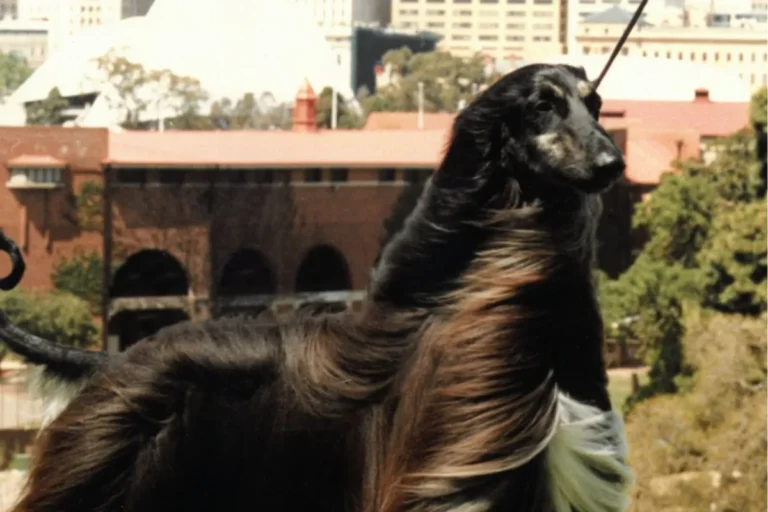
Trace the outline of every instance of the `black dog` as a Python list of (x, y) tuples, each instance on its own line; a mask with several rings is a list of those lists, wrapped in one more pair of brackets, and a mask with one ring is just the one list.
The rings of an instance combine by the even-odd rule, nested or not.
[(625, 166), (621, 153), (597, 121), (601, 102), (581, 69), (565, 66), (533, 65), (516, 70), (495, 83), (457, 117), (445, 157), (404, 228), (383, 252), (363, 314), (302, 315), (268, 328), (242, 318), (170, 327), (112, 360), (60, 348), (42, 340), (22, 336), (4, 321), (0, 333), (13, 349), (65, 379), (87, 383), (39, 438), (29, 483), (15, 512), (274, 511), (557, 511), (607, 512), (623, 510), (631, 474), (623, 461), (625, 448), (620, 417), (610, 410), (602, 352), (602, 326), (591, 277), (595, 232), (600, 212), (599, 194), (619, 178)]

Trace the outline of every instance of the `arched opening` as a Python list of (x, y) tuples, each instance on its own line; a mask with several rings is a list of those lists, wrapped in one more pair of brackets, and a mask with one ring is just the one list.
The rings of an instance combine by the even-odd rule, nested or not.
[[(116, 270), (110, 290), (110, 297), (114, 299), (122, 298), (169, 296), (186, 296), (189, 289), (189, 283), (185, 270), (178, 260), (165, 251), (152, 249), (140, 251), (132, 255)], [(181, 322), (189, 320), (188, 314), (179, 309), (137, 309), (122, 311), (109, 320), (108, 333), (118, 337), (119, 350), (124, 350), (139, 341), (154, 334), (162, 328)]]
[(270, 295), (276, 293), (276, 287), (274, 275), (264, 255), (259, 251), (248, 249), (242, 249), (237, 251), (230, 257), (223, 270), (218, 290), (218, 295), (226, 297), (231, 296), (256, 295)]
[(179, 261), (167, 252), (159, 250), (153, 249), (149, 250), (143, 250), (133, 254), (119, 267), (114, 276), (110, 292), (111, 298), (126, 297), (159, 296), (169, 296), (184, 295), (188, 294), (189, 284), (188, 279), (183, 267)]
[(177, 309), (151, 309), (149, 310), (130, 310), (122, 311), (110, 319), (108, 327), (108, 333), (119, 337), (119, 351), (124, 351), (139, 341), (157, 333), (161, 329), (181, 322), (188, 321), (189, 317), (184, 311)]
[(241, 249), (232, 254), (223, 269), (218, 289), (218, 297), (224, 299), (224, 303), (216, 311), (215, 316), (222, 316), (243, 315), (248, 317), (263, 319), (268, 317), (264, 315), (268, 310), (268, 305), (250, 306), (237, 306), (226, 304), (227, 299), (240, 296), (267, 295), (274, 295), (276, 291), (276, 281), (270, 265), (265, 256), (259, 251), (251, 249)]
[(304, 258), (297, 273), (295, 288), (297, 292), (313, 292), (342, 291), (351, 289), (351, 279), (349, 269), (345, 258), (339, 251), (329, 245), (321, 245), (310, 250)]

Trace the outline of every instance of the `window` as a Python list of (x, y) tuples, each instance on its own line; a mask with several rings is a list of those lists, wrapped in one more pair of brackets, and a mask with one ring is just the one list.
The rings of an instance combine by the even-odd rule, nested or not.
[(587, 55), (590, 54), (591, 49), (590, 48), (585, 46), (584, 48), (583, 46), (583, 54)]
[(116, 173), (115, 180), (117, 183), (124, 184), (146, 184), (146, 174), (147, 174), (145, 169), (118, 169)]
[(551, 4), (553, 3), (553, 0), (534, 0), (534, 4), (540, 5)]
[(542, 18), (551, 18), (554, 14), (550, 11), (534, 11), (533, 13), (533, 17)]
[(480, 23), (479, 26), (480, 29), (490, 30), (499, 28), (499, 24), (497, 23)]
[(10, 170), (10, 176), (9, 185), (22, 186), (26, 184), (39, 184), (56, 185), (61, 182), (61, 168), (51, 167), (53, 168), (15, 168)]
[(418, 15), (418, 9), (399, 9), (399, 14), (403, 16)]
[(434, 9), (430, 9), (426, 11), (426, 15), (429, 16), (441, 16), (445, 15), (446, 11), (445, 10), (437, 9), (439, 10)]
[(335, 183), (344, 182), (348, 182), (348, 169), (344, 168), (335, 168), (331, 170), (331, 182)]
[(322, 181), (322, 170), (317, 168), (312, 168), (310, 169), (305, 169), (304, 174), (304, 181), (307, 183), (318, 183)]
[(527, 1), (525, 0), (507, 0), (507, 3), (510, 4), (523, 4)]
[(521, 11), (507, 11), (507, 16), (512, 17), (523, 17), (525, 16), (525, 12)]
[(162, 170), (158, 172), (158, 181), (163, 185), (172, 185), (179, 186), (183, 184), (185, 180), (185, 174), (183, 171), (173, 170)]
[(480, 0), (480, 3), (483, 4), (497, 4), (498, 2), (498, 0)]
[(454, 28), (468, 29), (472, 27), (472, 24), (468, 22), (454, 22), (452, 25), (453, 29)]
[(534, 36), (533, 39), (534, 42), (550, 42), (552, 38), (550, 37), (552, 36)]
[(454, 16), (470, 16), (472, 15), (472, 11), (470, 10), (454, 10), (453, 13)]
[(378, 182), (394, 182), (396, 173), (395, 174), (395, 169), (380, 169), (378, 172)]
[(405, 169), (403, 173), (404, 181), (410, 184), (418, 184), (426, 181), (427, 174), (424, 170), (420, 169)]
[(258, 169), (254, 171), (253, 182), (261, 184), (269, 184), (273, 183), (275, 176), (275, 171), (268, 169)]
[(519, 23), (509, 23), (506, 25), (507, 29), (516, 30), (522, 30), (525, 28), (525, 24)]
[(524, 37), (523, 36), (515, 35), (507, 35), (506, 38), (507, 41), (524, 41)]
[(445, 27), (445, 23), (443, 22), (427, 22), (426, 26), (428, 27), (426, 28), (443, 28)]
[(451, 39), (455, 41), (468, 41), (471, 39), (469, 35), (463, 34), (451, 34)]
[(498, 40), (498, 36), (496, 35), (481, 35), (477, 38), (481, 41), (496, 41)]
[(554, 27), (554, 25), (550, 23), (536, 23), (532, 25), (535, 30), (552, 30)]

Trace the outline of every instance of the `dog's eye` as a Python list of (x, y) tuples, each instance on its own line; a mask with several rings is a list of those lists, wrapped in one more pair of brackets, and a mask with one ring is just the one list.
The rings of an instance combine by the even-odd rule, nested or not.
[(554, 105), (552, 102), (548, 101), (540, 101), (535, 104), (535, 109), (539, 112), (548, 112), (553, 110), (554, 109)]

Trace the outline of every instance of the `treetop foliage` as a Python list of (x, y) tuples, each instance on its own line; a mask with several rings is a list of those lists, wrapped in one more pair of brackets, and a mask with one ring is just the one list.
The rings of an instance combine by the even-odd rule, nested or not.
[(647, 233), (647, 241), (633, 265), (616, 280), (600, 279), (600, 300), (605, 322), (606, 336), (620, 341), (632, 338), (641, 341), (641, 352), (651, 369), (649, 384), (627, 404), (629, 408), (636, 401), (655, 394), (677, 391), (680, 381), (689, 377), (692, 371), (685, 360), (681, 344), (685, 329), (682, 318), (683, 310), (691, 304), (728, 314), (759, 315), (766, 311), (766, 230), (765, 189), (762, 185), (755, 133), (750, 127), (714, 141), (715, 157), (711, 162), (696, 161), (678, 162), (674, 172), (664, 176), (647, 201), (638, 205), (632, 224)]
[(12, 52), (6, 53), (0, 52), (0, 101), (11, 94), (29, 78), (33, 71), (28, 64), (26, 59), (17, 52)]

